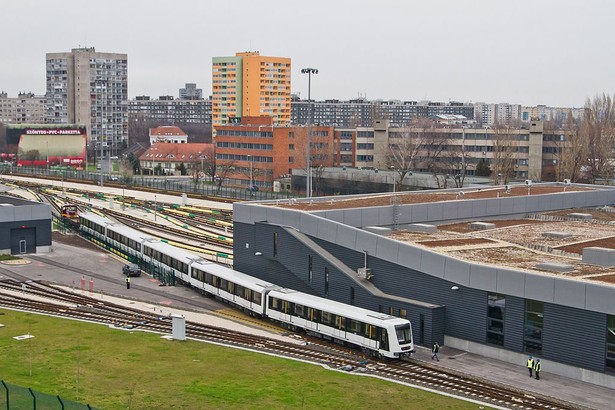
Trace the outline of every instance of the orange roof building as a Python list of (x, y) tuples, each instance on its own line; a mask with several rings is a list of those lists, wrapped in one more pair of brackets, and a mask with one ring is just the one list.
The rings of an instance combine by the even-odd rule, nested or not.
[(182, 130), (176, 126), (161, 126), (149, 129), (150, 145), (152, 145), (157, 142), (188, 143), (188, 135)]
[(192, 170), (203, 170), (203, 161), (208, 159), (208, 156), (212, 155), (213, 149), (213, 144), (209, 143), (184, 143), (180, 144), (161, 142), (157, 142), (151, 146), (148, 150), (139, 157), (141, 169), (146, 173), (154, 173), (154, 169), (160, 165), (164, 174), (169, 175), (175, 175), (177, 167), (181, 164), (184, 164), (189, 175)]

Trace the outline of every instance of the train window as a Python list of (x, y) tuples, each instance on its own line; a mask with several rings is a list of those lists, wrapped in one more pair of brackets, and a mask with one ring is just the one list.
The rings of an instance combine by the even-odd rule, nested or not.
[(227, 291), (231, 294), (235, 294), (234, 290), (235, 286), (236, 285), (232, 282), (228, 281), (227, 286)]
[(407, 310), (402, 308), (400, 308), (399, 311), (399, 317), (404, 318), (408, 317), (407, 316)]
[(349, 327), (349, 331), (356, 334), (360, 334), (361, 332), (361, 322), (360, 322), (356, 320), (350, 320)]
[(389, 350), (389, 348), (388, 333), (386, 329), (382, 328), (378, 328), (378, 334), (379, 348), (382, 350)]
[(280, 311), (280, 300), (276, 298), (271, 297), (270, 299), (269, 297), (269, 308), (276, 311)]
[(334, 321), (331, 314), (329, 312), (323, 311), (321, 313), (321, 323), (327, 325), (333, 325), (334, 323)]
[(411, 342), (411, 329), (409, 324), (407, 324), (403, 325), (395, 326), (396, 335), (397, 339), (400, 344), (406, 344)]
[(297, 316), (301, 317), (305, 317), (304, 308), (304, 306), (303, 305), (295, 304), (294, 310), (294, 314)]
[(261, 294), (260, 292), (252, 291), (252, 301), (257, 304), (260, 305), (261, 303)]
[(278, 252), (278, 234), (277, 232), (273, 234), (273, 255), (274, 257), (277, 256)]

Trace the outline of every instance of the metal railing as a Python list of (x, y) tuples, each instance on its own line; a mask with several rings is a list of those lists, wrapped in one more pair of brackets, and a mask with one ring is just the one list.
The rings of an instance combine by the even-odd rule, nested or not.
[(31, 409), (35, 410), (39, 409), (52, 410), (56, 409), (61, 410), (90, 410), (95, 409), (88, 404), (82, 404), (61, 398), (60, 396), (56, 396), (35, 391), (30, 388), (14, 385), (1, 380), (2, 394), (0, 394), (0, 409), (13, 410), (24, 410)]
[[(207, 180), (200, 179), (197, 183), (190, 177), (143, 176), (143, 175), (124, 176), (102, 173), (102, 183), (108, 186), (151, 190), (159, 193), (192, 194), (210, 197), (243, 201), (254, 200), (264, 200), (292, 198), (298, 196), (289, 192), (249, 191), (244, 187), (220, 186)], [(99, 185), (101, 181), (101, 171), (69, 170), (50, 169), (35, 167), (17, 167), (10, 164), (0, 164), (0, 174), (5, 175), (9, 174), (49, 178), (64, 182), (68, 181), (72, 182), (78, 181)], [(174, 178), (181, 178), (180, 181)]]

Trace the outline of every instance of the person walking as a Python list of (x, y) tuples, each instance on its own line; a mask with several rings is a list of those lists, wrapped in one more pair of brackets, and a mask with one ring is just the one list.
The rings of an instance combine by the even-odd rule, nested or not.
[(540, 380), (540, 374), (539, 376), (541, 369), (541, 363), (540, 359), (536, 359), (534, 366), (535, 378), (536, 380)]
[(129, 289), (130, 289), (130, 278), (128, 275), (126, 278), (126, 288)]
[(527, 361), (527, 366), (529, 373), (529, 374), (530, 379), (533, 375), (534, 360), (532, 355), (529, 355), (529, 357)]
[(435, 342), (432, 348), (432, 360), (436, 360), (439, 362), (438, 354), (440, 346), (438, 342)]

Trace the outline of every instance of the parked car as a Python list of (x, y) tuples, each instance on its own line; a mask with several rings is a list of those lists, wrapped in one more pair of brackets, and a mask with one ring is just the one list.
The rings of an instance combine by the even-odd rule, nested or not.
[(141, 275), (141, 270), (137, 264), (131, 264), (133, 263), (124, 265), (122, 270), (124, 275), (128, 276), (137, 277)]
[(259, 190), (258, 186), (254, 185), (253, 185), (246, 187), (246, 190), (253, 192), (257, 192)]

